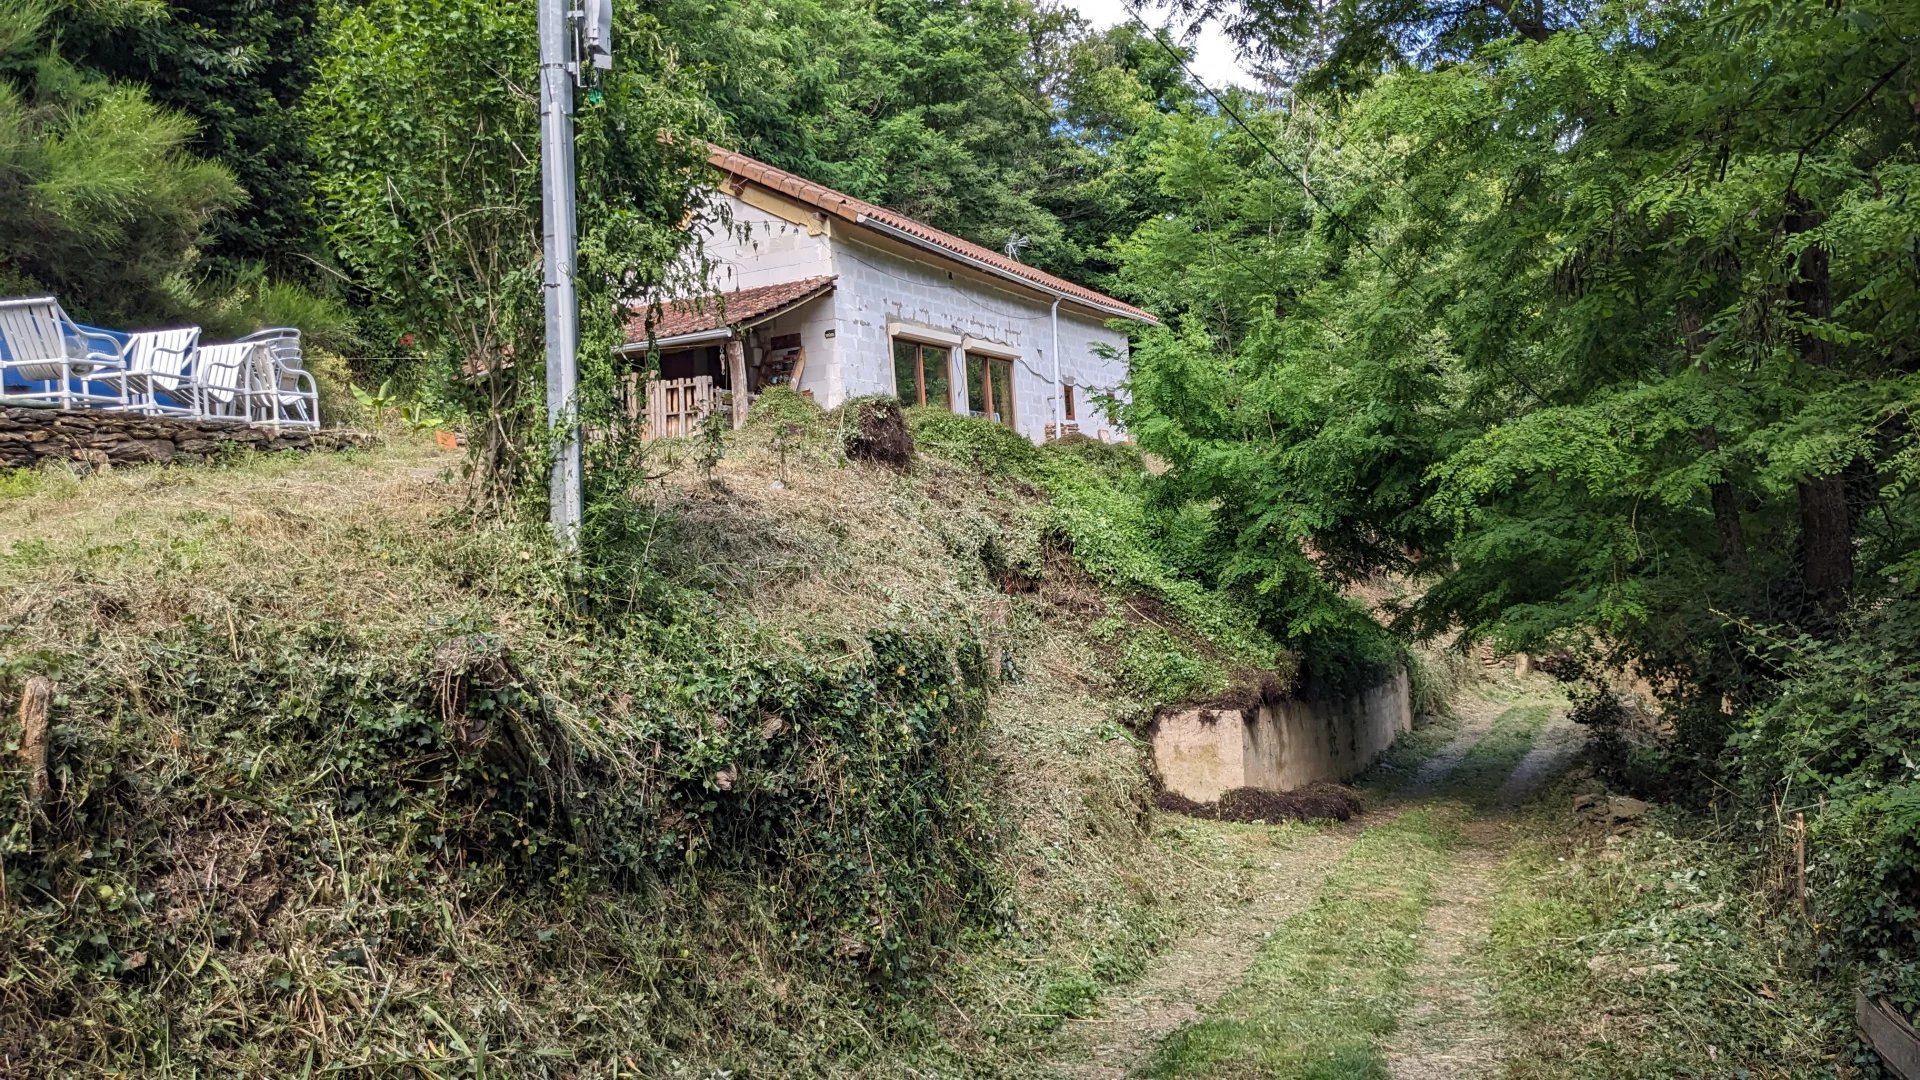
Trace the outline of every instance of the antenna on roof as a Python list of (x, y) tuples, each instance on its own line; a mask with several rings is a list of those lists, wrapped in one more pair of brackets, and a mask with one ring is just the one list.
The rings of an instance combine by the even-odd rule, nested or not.
[(1017, 261), (1024, 250), (1032, 243), (1032, 237), (1015, 232), (1009, 235), (1003, 247), (1003, 253), (1009, 258)]

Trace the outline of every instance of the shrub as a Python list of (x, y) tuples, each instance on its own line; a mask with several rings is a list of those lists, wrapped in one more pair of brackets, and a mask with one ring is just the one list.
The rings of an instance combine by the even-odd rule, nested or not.
[(935, 407), (920, 406), (904, 410), (916, 446), (926, 453), (960, 467), (994, 477), (1033, 480), (1037, 478), (1041, 453), (1029, 440), (1004, 425), (982, 418), (961, 415)]
[(1781, 802), (1806, 812), (1809, 890), (1818, 924), (1830, 928), (1851, 953), (1867, 961), (1880, 987), (1915, 1016), (1920, 1010), (1920, 847), (1920, 685), (1920, 590), (1908, 586), (1883, 602), (1857, 612), (1843, 634), (1828, 644), (1806, 639), (1773, 644), (1785, 674), (1778, 695), (1747, 718), (1734, 742), (1750, 800), (1759, 807)]

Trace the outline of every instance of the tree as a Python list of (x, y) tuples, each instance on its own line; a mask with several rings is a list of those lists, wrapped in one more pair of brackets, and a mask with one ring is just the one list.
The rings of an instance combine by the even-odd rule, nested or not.
[(195, 264), (202, 233), (216, 213), (240, 204), (243, 196), (227, 170), (190, 153), (194, 127), (189, 118), (154, 106), (138, 87), (115, 85), (68, 64), (53, 47), (55, 26), (78, 25), (123, 14), (111, 5), (74, 5), (37, 0), (0, 9), (0, 289), (55, 292), (75, 315), (107, 323), (142, 324), (177, 318), (190, 304), (185, 276)]
[(1817, 631), (1915, 543), (1908, 489), (1916, 285), (1907, 49), (1913, 16), (1888, 3), (1839, 15), (1810, 4), (1772, 14), (1729, 3), (1700, 18), (1603, 12), (1539, 42), (1500, 40), (1448, 69), (1403, 72), (1342, 103), (1319, 138), (1311, 98), (1255, 122), (1272, 128), (1261, 147), (1225, 120), (1174, 126), (1161, 141), (1163, 179), (1180, 212), (1142, 227), (1127, 247), (1127, 277), (1150, 299), (1180, 313), (1179, 327), (1149, 338), (1136, 355), (1136, 429), (1153, 450), (1213, 465), (1201, 474), (1243, 479), (1220, 491), (1234, 551), (1297, 567), (1303, 546), (1333, 581), (1414, 565), (1431, 584), (1406, 624), (1431, 633), (1457, 626), (1526, 650), (1587, 638), (1665, 682), (1700, 754), (1715, 754), (1730, 726), (1722, 705), (1762, 694), (1768, 677), (1732, 628), (1749, 621)]
[(1113, 267), (1103, 250), (1152, 211), (1136, 157), (1115, 152), (1155, 114), (1191, 100), (1191, 88), (1162, 50), (1129, 30), (1097, 35), (1068, 10), (1015, 0), (960, 4), (945, 0), (781, 0), (714, 4), (690, 1), (662, 12), (679, 54), (726, 122), (719, 137), (741, 151), (997, 249), (1013, 246), (1024, 260), (1071, 277), (1095, 280)]
[(263, 262), (279, 275), (306, 274), (312, 269), (302, 261), (314, 252), (313, 177), (315, 168), (298, 104), (313, 78), (322, 37), (317, 31), (318, 0), (282, 0), (268, 5), (251, 0), (178, 0), (162, 5), (126, 5), (129, 17), (110, 20), (80, 19), (63, 36), (63, 46), (75, 63), (120, 82), (144, 86), (149, 99), (196, 122), (191, 147), (198, 155), (223, 162), (247, 195), (244, 206), (215, 215), (206, 247), (209, 258), (229, 272), (244, 263)]
[[(531, 0), (505, 4), (475, 0), (336, 0), (322, 9), (329, 44), (306, 108), (322, 170), (318, 179), (328, 251), (348, 273), (381, 336), (426, 360), (426, 372), (406, 372), (433, 391), (466, 402), (483, 426), (472, 444), (476, 502), (505, 509), (532, 487), (544, 415), (523, 388), (541, 383), (536, 362), (544, 347), (539, 186), (536, 20)], [(623, 329), (622, 303), (671, 272), (685, 238), (678, 225), (690, 211), (703, 154), (685, 134), (699, 110), (649, 43), (659, 40), (659, 26), (624, 8), (619, 67), (583, 104), (578, 120), (580, 260), (582, 411), (609, 410), (614, 387), (610, 356)]]

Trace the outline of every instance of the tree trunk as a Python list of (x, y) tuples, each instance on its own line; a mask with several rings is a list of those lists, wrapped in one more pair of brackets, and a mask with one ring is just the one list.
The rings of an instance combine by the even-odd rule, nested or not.
[(1802, 481), (1798, 486), (1804, 588), (1825, 614), (1835, 614), (1844, 606), (1854, 575), (1851, 522), (1844, 478), (1838, 474)]
[[(1843, 469), (1801, 481), (1798, 486), (1803, 584), (1806, 593), (1825, 615), (1836, 614), (1844, 605), (1854, 577), (1852, 524)], [(1808, 246), (1799, 256), (1793, 281), (1788, 285), (1788, 298), (1805, 317), (1823, 320), (1832, 317), (1833, 301), (1829, 254), (1817, 244)], [(1810, 231), (1823, 220), (1802, 195), (1790, 194), (1784, 227), (1788, 235)], [(1797, 336), (1801, 360), (1812, 367), (1830, 367), (1835, 359), (1831, 343), (1808, 332)]]

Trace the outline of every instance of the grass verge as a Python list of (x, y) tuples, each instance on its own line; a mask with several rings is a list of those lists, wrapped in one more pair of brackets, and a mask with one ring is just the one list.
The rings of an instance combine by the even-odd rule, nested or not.
[(1740, 842), (1737, 822), (1715, 826), (1665, 810), (1633, 834), (1567, 833), (1565, 799), (1548, 798), (1523, 827), (1528, 834), (1503, 865), (1488, 957), (1498, 979), (1497, 1008), (1515, 1034), (1516, 1053), (1507, 1066), (1509, 1077), (1736, 1076), (1763, 1078), (1880, 1074), (1851, 1039), (1845, 978), (1825, 970), (1798, 917), (1780, 910), (1762, 883), (1768, 875), (1754, 844)]

